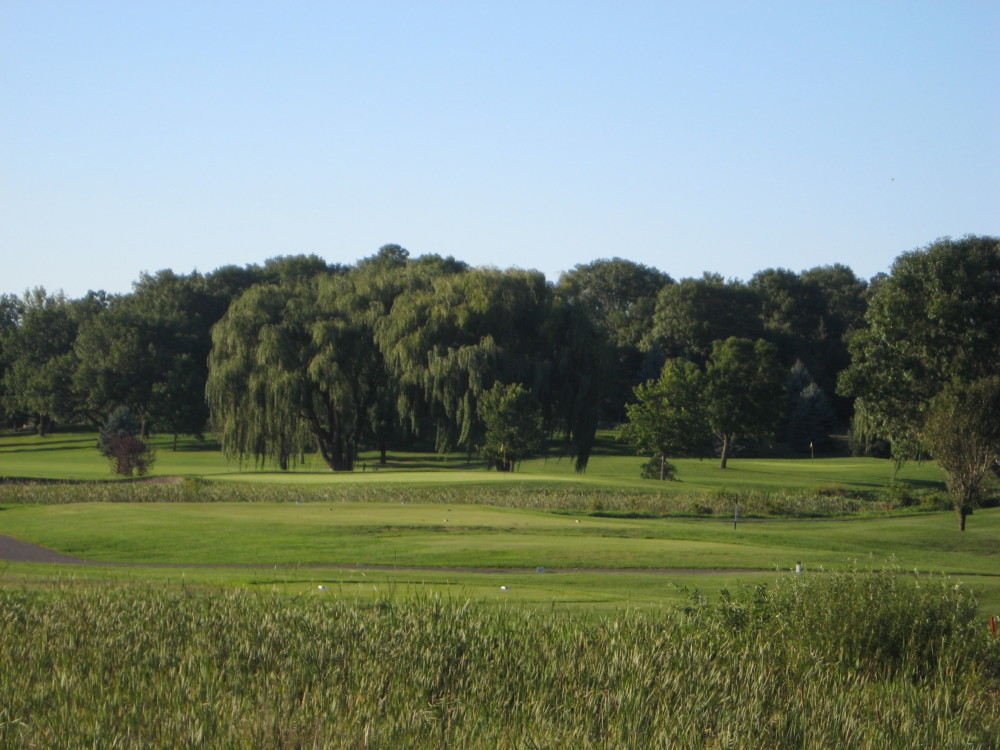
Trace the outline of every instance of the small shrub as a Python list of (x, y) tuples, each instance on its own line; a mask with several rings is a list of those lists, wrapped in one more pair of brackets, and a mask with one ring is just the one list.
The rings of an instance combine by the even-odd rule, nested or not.
[(948, 493), (944, 491), (936, 491), (924, 496), (922, 504), (926, 507), (936, 510), (953, 510), (953, 505), (952, 500)]
[(98, 450), (112, 462), (112, 472), (123, 476), (146, 475), (155, 461), (155, 451), (139, 437), (140, 425), (128, 407), (117, 408), (100, 429), (97, 446)]
[(845, 488), (838, 484), (826, 484), (819, 486), (816, 490), (816, 494), (820, 496), (829, 497), (842, 497), (846, 496)]
[[(654, 457), (642, 465), (641, 472), (642, 478), (648, 479), (661, 480), (661, 459)], [(676, 476), (677, 469), (676, 466), (668, 461), (664, 461), (662, 466), (663, 474), (662, 479), (669, 481), (679, 481)]]
[(114, 435), (108, 438), (108, 446), (106, 456), (112, 460), (114, 473), (125, 476), (132, 476), (136, 474), (143, 476), (147, 474), (155, 461), (155, 451), (147, 444), (135, 435)]
[(898, 482), (894, 482), (888, 487), (887, 491), (892, 507), (900, 508), (911, 507), (919, 504), (919, 499), (908, 485)]

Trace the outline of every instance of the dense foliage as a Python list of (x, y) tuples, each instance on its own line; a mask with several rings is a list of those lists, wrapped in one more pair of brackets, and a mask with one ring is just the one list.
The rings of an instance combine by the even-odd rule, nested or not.
[(540, 414), (530, 392), (525, 390), (518, 384), (505, 385), (498, 383), (482, 394), (479, 403), (480, 416), (484, 424), (485, 434), (483, 443), (479, 448), (482, 455), (499, 471), (513, 471), (520, 461), (540, 452), (544, 444), (544, 435)]
[(619, 430), (620, 437), (641, 451), (652, 455), (651, 469), (661, 481), (673, 477), (672, 466), (667, 459), (672, 456), (700, 456), (706, 451), (708, 426), (706, 410), (704, 405), (705, 393), (704, 376), (692, 362), (679, 359), (670, 359), (664, 365), (659, 378), (639, 385), (635, 389), (635, 402), (626, 407), (628, 420)]
[[(943, 439), (940, 408), (929, 424), (933, 404), (947, 391), (958, 392), (1000, 372), (1000, 238), (968, 236), (959, 240), (941, 240), (924, 249), (903, 254), (894, 263), (891, 274), (876, 286), (865, 316), (866, 325), (850, 340), (851, 364), (840, 376), (840, 392), (856, 399), (856, 427), (860, 432), (888, 439), (897, 460), (916, 458), (937, 447), (939, 451), (948, 443)], [(955, 498), (960, 507), (971, 509), (968, 489), (958, 489)], [(996, 424), (999, 415), (984, 403), (983, 419)], [(955, 474), (949, 470), (953, 486), (958, 487)], [(960, 510), (960, 523), (964, 529), (965, 514)], [(966, 410), (963, 420), (972, 415)]]
[[(670, 360), (691, 363), (705, 376), (700, 400), (723, 465), (733, 449), (763, 450), (777, 441), (798, 452), (829, 450), (829, 433), (854, 419), (853, 446), (889, 445), (898, 459), (924, 455), (933, 447), (922, 437), (931, 402), (949, 382), (968, 383), (995, 374), (1000, 366), (1000, 239), (973, 236), (941, 241), (899, 257), (890, 273), (866, 283), (841, 264), (798, 272), (764, 269), (745, 283), (712, 274), (675, 281), (665, 272), (619, 258), (578, 265), (553, 284), (533, 270), (482, 268), (434, 255), (415, 258), (394, 244), (346, 268), (312, 256), (277, 257), (261, 265), (180, 275), (168, 270), (143, 275), (128, 295), (93, 292), (76, 301), (40, 290), (0, 298), (0, 414), (7, 426), (34, 426), (42, 435), (57, 423), (102, 423), (119, 406), (133, 410), (142, 433), (196, 434), (217, 430), (230, 457), (289, 467), (309, 451), (321, 454), (332, 469), (350, 470), (360, 449), (421, 445), (473, 454), (489, 444), (481, 398), (495, 386), (517, 386), (532, 394), (546, 436), (556, 436), (581, 471), (586, 467), (597, 427), (623, 424)], [(635, 444), (660, 457), (693, 451), (689, 445), (656, 445), (648, 435)]]
[(106, 586), (44, 590), (0, 590), (0, 742), (6, 746), (82, 747), (217, 746), (268, 747), (880, 747), (995, 747), (1000, 740), (1000, 651), (977, 617), (972, 598), (948, 579), (919, 580), (891, 572), (806, 575), (746, 591), (711, 605), (695, 593), (688, 606), (668, 613), (633, 611), (583, 618), (552, 612), (428, 599), (360, 604), (314, 596), (296, 597)]

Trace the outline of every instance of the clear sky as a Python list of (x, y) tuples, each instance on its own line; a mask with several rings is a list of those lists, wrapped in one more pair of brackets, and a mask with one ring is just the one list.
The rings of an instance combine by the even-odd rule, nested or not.
[(783, 2), (558, 2), (554, 0), (343, 2), (0, 0), (0, 292), (19, 293), (38, 284), (76, 297), (91, 289), (125, 292), (143, 270), (208, 271), (222, 265), (256, 263), (279, 254), (311, 253), (348, 264), (394, 242), (416, 255), (434, 252), (482, 265), (541, 269), (551, 280), (576, 264), (617, 255), (659, 268), (678, 278), (714, 271), (743, 280), (765, 267), (802, 269), (841, 261), (865, 278), (888, 269), (896, 256), (946, 235), (1000, 234), (1000, 4), (994, 0)]

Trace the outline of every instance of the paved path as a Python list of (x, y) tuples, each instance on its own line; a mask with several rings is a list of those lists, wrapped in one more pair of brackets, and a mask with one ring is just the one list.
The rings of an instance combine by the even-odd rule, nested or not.
[(8, 536), (0, 534), (0, 559), (15, 562), (35, 562), (73, 564), (79, 564), (87, 562), (71, 556), (65, 555), (49, 548), (27, 542)]
[[(0, 534), (0, 560), (15, 562), (26, 562), (115, 566), (195, 568), (317, 568), (367, 570), (427, 571), (478, 573), (539, 572), (534, 568), (488, 568), (394, 565), (379, 565), (332, 563), (296, 564), (220, 564), (103, 562), (86, 560), (63, 554), (52, 549)], [(652, 569), (581, 568), (546, 568), (541, 571), (548, 573), (563, 572), (691, 574), (724, 573), (767, 572), (756, 569), (729, 568), (725, 569), (660, 568)]]

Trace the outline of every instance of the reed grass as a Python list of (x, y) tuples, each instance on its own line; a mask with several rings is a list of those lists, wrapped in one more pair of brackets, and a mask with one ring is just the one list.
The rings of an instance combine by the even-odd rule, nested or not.
[(585, 618), (506, 606), (483, 606), (442, 598), (360, 603), (316, 595), (288, 598), (228, 590), (216, 592), (123, 586), (0, 589), (0, 744), (6, 747), (302, 747), (622, 748), (995, 747), (1000, 740), (1000, 650), (976, 615), (973, 598), (948, 578), (915, 578), (891, 570), (796, 576), (769, 587), (746, 588), (711, 604), (695, 591), (686, 605), (667, 614), (630, 610)]
[(748, 488), (736, 490), (700, 490), (665, 493), (654, 490), (563, 484), (413, 484), (356, 483), (345, 485), (301, 485), (219, 482), (188, 478), (176, 484), (156, 484), (129, 482), (56, 482), (10, 481), (0, 483), (0, 504), (60, 504), (82, 502), (132, 503), (141, 502), (343, 502), (475, 504), (499, 507), (640, 516), (685, 515), (732, 516), (738, 503), (740, 517), (786, 517), (813, 518), (894, 512), (916, 512), (949, 509), (951, 504), (941, 491), (900, 492), (893, 488), (866, 491), (824, 487), (814, 490)]

